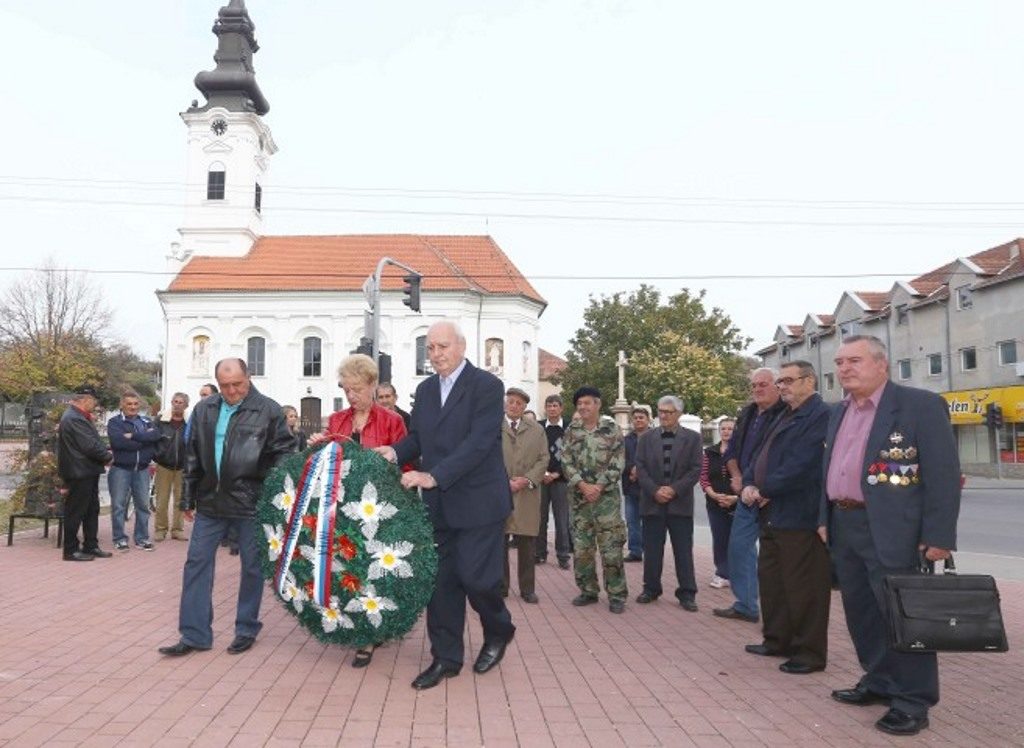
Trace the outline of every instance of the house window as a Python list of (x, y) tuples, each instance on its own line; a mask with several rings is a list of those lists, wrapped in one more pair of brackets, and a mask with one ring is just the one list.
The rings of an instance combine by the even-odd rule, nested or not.
[(818, 338), (817, 335), (809, 335), (806, 342), (808, 349), (812, 349), (816, 347), (818, 342)]
[(839, 327), (841, 339), (844, 339), (850, 336), (860, 334), (861, 326), (858, 321), (849, 321), (851, 322), (842, 323)]
[(999, 360), (999, 365), (1012, 365), (1018, 362), (1016, 340), (1010, 340), (1008, 341), (1002, 341), (997, 344)]
[(416, 338), (416, 376), (426, 376), (432, 374), (433, 370), (427, 354), (427, 337), (424, 335)]
[(265, 338), (259, 336), (249, 337), (247, 344), (247, 364), (250, 376), (265, 376), (265, 357), (266, 343)]
[(896, 305), (895, 311), (896, 313), (896, 325), (901, 326), (907, 323), (908, 313), (908, 309), (906, 304)]
[(942, 372), (942, 358), (941, 354), (931, 354), (927, 356), (929, 375), (934, 376), (940, 375)]
[(257, 213), (261, 213), (262, 193), (262, 189), (258, 181), (255, 185), (255, 191), (254, 208)]
[(336, 412), (344, 409), (344, 397), (334, 397), (333, 400), (333, 408), (334, 412)]
[(973, 305), (972, 292), (969, 286), (965, 285), (956, 289), (956, 294), (957, 310), (964, 310), (971, 309)]
[(977, 363), (976, 350), (973, 346), (969, 348), (960, 349), (961, 371), (974, 371), (977, 367)]
[(911, 363), (910, 359), (898, 360), (898, 375), (900, 380), (907, 380), (911, 378)]
[(321, 339), (318, 337), (306, 337), (303, 341), (303, 376), (308, 377), (317, 377), (321, 376)]
[(827, 373), (823, 375), (824, 382), (824, 386), (826, 391), (830, 391), (834, 389), (835, 384), (834, 375), (833, 373)]
[(226, 173), (223, 166), (218, 164), (211, 167), (208, 173), (207, 190), (207, 200), (221, 200), (225, 199)]

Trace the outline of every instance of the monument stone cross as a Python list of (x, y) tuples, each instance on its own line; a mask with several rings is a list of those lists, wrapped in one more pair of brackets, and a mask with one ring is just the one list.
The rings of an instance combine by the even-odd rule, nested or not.
[(631, 409), (625, 397), (625, 368), (628, 362), (627, 358), (624, 351), (620, 350), (616, 364), (618, 369), (618, 395), (617, 399), (611, 408), (614, 419), (624, 434), (628, 430), (629, 424), (629, 413)]

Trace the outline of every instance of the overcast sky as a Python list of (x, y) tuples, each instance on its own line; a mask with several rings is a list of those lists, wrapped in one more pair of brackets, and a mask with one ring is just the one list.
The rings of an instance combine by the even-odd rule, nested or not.
[[(800, 323), (808, 312), (832, 313), (843, 289), (885, 291), (894, 282), (1020, 236), (1024, 197), (1020, 176), (1024, 3), (1015, 1), (703, 2), (672, 0), (353, 2), (349, 0), (248, 0), (258, 42), (256, 76), (272, 108), (266, 119), (279, 147), (264, 183), (265, 233), (489, 233), (550, 303), (541, 320), (540, 345), (563, 355), (590, 295), (631, 289), (646, 279), (666, 292), (703, 289), (759, 347), (770, 341), (778, 322)], [(174, 2), (0, 0), (0, 227), (0, 284), (52, 256), (61, 265), (98, 271), (92, 276), (116, 311), (115, 336), (154, 356), (163, 341), (161, 312), (153, 292), (168, 285), (164, 258), (181, 222), (186, 128), (178, 116), (199, 93), (191, 82), (197, 72), (212, 68), (216, 40), (210, 29), (223, 0)]]

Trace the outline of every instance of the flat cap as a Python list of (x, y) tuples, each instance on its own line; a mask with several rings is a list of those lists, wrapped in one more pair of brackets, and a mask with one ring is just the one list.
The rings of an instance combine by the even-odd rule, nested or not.
[(573, 404), (575, 405), (581, 397), (589, 396), (597, 399), (601, 399), (601, 394), (599, 389), (591, 386), (583, 386), (576, 390), (573, 396)]
[(98, 395), (96, 390), (93, 386), (89, 385), (81, 385), (74, 390), (74, 394), (77, 396), (90, 396), (98, 399)]
[(526, 403), (530, 403), (530, 397), (523, 389), (516, 387), (509, 387), (506, 392), (506, 396), (515, 396), (520, 398)]

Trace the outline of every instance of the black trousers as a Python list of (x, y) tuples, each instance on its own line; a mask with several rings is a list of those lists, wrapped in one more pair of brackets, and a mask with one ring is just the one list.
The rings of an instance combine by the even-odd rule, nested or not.
[(891, 696), (893, 707), (915, 716), (923, 716), (939, 701), (939, 681), (936, 653), (900, 653), (888, 646), (885, 618), (886, 605), (883, 590), (884, 576), (895, 573), (912, 573), (912, 569), (893, 569), (884, 567), (879, 560), (865, 510), (837, 510), (832, 512), (832, 550), (841, 591), (847, 625), (861, 665), (866, 672), (859, 683), (874, 692)]
[(463, 636), (467, 601), (480, 617), (485, 642), (504, 641), (512, 637), (515, 629), (502, 595), (503, 568), (506, 556), (504, 520), (480, 527), (465, 528), (435, 527), (434, 536), (438, 554), (438, 570), (435, 589), (427, 608), (427, 627), (434, 659), (461, 666), (464, 660)]
[(794, 661), (814, 667), (825, 667), (827, 659), (827, 637), (831, 591), (831, 570), (828, 551), (815, 530), (781, 529), (766, 526), (761, 528), (758, 570), (765, 647), (788, 653)]
[(645, 592), (657, 596), (662, 594), (662, 578), (666, 536), (671, 540), (676, 575), (678, 586), (675, 593), (679, 600), (694, 600), (697, 592), (693, 558), (693, 542), (694, 522), (692, 516), (686, 517), (664, 513), (643, 515), (642, 531), (643, 539), (643, 586)]
[(540, 528), (535, 547), (535, 552), (537, 560), (546, 560), (548, 553), (548, 527), (549, 515), (554, 515), (555, 537), (555, 551), (558, 559), (567, 561), (572, 557), (573, 549), (571, 530), (570, 509), (566, 481), (556, 480), (549, 484), (541, 484)]
[[(516, 535), (511, 536), (516, 550), (517, 560), (517, 573), (520, 596), (535, 593), (535, 554), (536, 536), (530, 535)], [(506, 549), (505, 556), (503, 582), (503, 591), (507, 593), (510, 588), (510, 573), (509, 550)]]
[(83, 536), (82, 549), (91, 550), (98, 548), (98, 519), (100, 510), (98, 486), (99, 475), (66, 481), (67, 493), (64, 503), (64, 521), (63, 554), (69, 555), (79, 550), (78, 529), (82, 529)]

